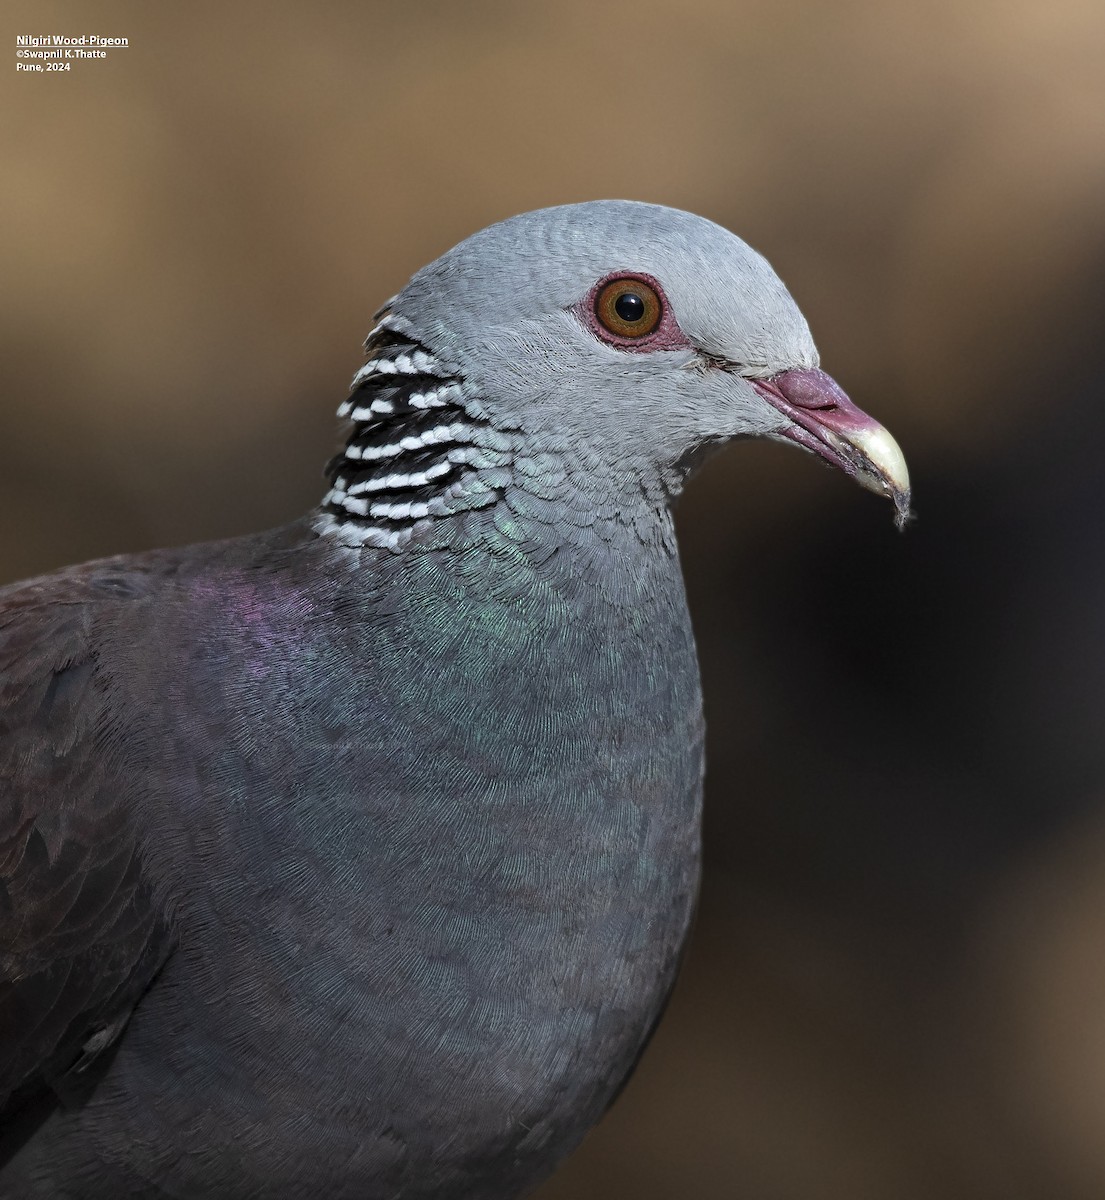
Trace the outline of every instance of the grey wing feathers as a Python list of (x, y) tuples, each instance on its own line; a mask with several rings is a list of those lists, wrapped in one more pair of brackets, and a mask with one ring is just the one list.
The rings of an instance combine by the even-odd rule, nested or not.
[(113, 721), (109, 699), (110, 673), (98, 660), (92, 633), (94, 611), (79, 571), (0, 591), (0, 1110), (14, 1093), (28, 1093), (48, 1083), (64, 1095), (64, 1081), (82, 1070), (115, 1039), (168, 952), (168, 938), (142, 874), (137, 831), (128, 799), (122, 732)]

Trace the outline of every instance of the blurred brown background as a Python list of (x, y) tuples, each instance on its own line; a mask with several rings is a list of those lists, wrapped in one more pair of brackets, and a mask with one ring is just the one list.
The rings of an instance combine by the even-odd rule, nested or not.
[(16, 32), (125, 35), (132, 46), (58, 76), (16, 77), (9, 61), (0, 138), (0, 581), (106, 553), (244, 532), (291, 519), (318, 500), (335, 419), (374, 308), (423, 263), (487, 222), (536, 206), (611, 195), (694, 209), (736, 230), (770, 257), (807, 313), (829, 370), (900, 438), (914, 473), (918, 521), (900, 538), (886, 506), (783, 446), (736, 446), (705, 469), (679, 514), (711, 728), (706, 885), (693, 949), (670, 1013), (634, 1082), (602, 1126), (540, 1196), (792, 1200), (1027, 1200), (1105, 1196), (1105, 547), (1100, 499), (1105, 428), (1105, 6), (1098, 0), (918, 0), (470, 3), (16, 3), (3, 11), (9, 56)]

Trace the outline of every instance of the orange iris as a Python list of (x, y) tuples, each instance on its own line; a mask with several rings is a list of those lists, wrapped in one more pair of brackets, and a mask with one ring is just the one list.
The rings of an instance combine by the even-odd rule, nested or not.
[(602, 325), (613, 334), (626, 338), (641, 338), (655, 331), (662, 317), (662, 304), (655, 290), (645, 282), (634, 278), (620, 278), (608, 282), (598, 294), (595, 301), (595, 313)]

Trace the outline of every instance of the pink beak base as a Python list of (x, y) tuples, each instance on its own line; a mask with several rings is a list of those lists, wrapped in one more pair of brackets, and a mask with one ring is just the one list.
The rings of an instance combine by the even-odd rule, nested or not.
[(815, 453), (853, 478), (863, 486), (891, 499), (895, 506), (897, 527), (903, 528), (910, 514), (910, 484), (904, 457), (896, 442), (886, 429), (856, 406), (831, 376), (819, 369), (798, 368), (782, 372), (768, 379), (750, 379), (751, 383), (763, 398), (790, 422), (777, 435)]

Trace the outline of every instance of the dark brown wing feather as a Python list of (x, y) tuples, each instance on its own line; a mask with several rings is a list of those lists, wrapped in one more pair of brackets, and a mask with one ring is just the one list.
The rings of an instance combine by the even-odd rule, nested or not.
[(0, 1106), (49, 1082), (61, 1094), (118, 1037), (132, 1009), (168, 954), (168, 935), (155, 910), (138, 854), (138, 833), (127, 787), (125, 730), (111, 708), (111, 665), (98, 661), (94, 617), (101, 602), (91, 571), (79, 569), (0, 591)]

